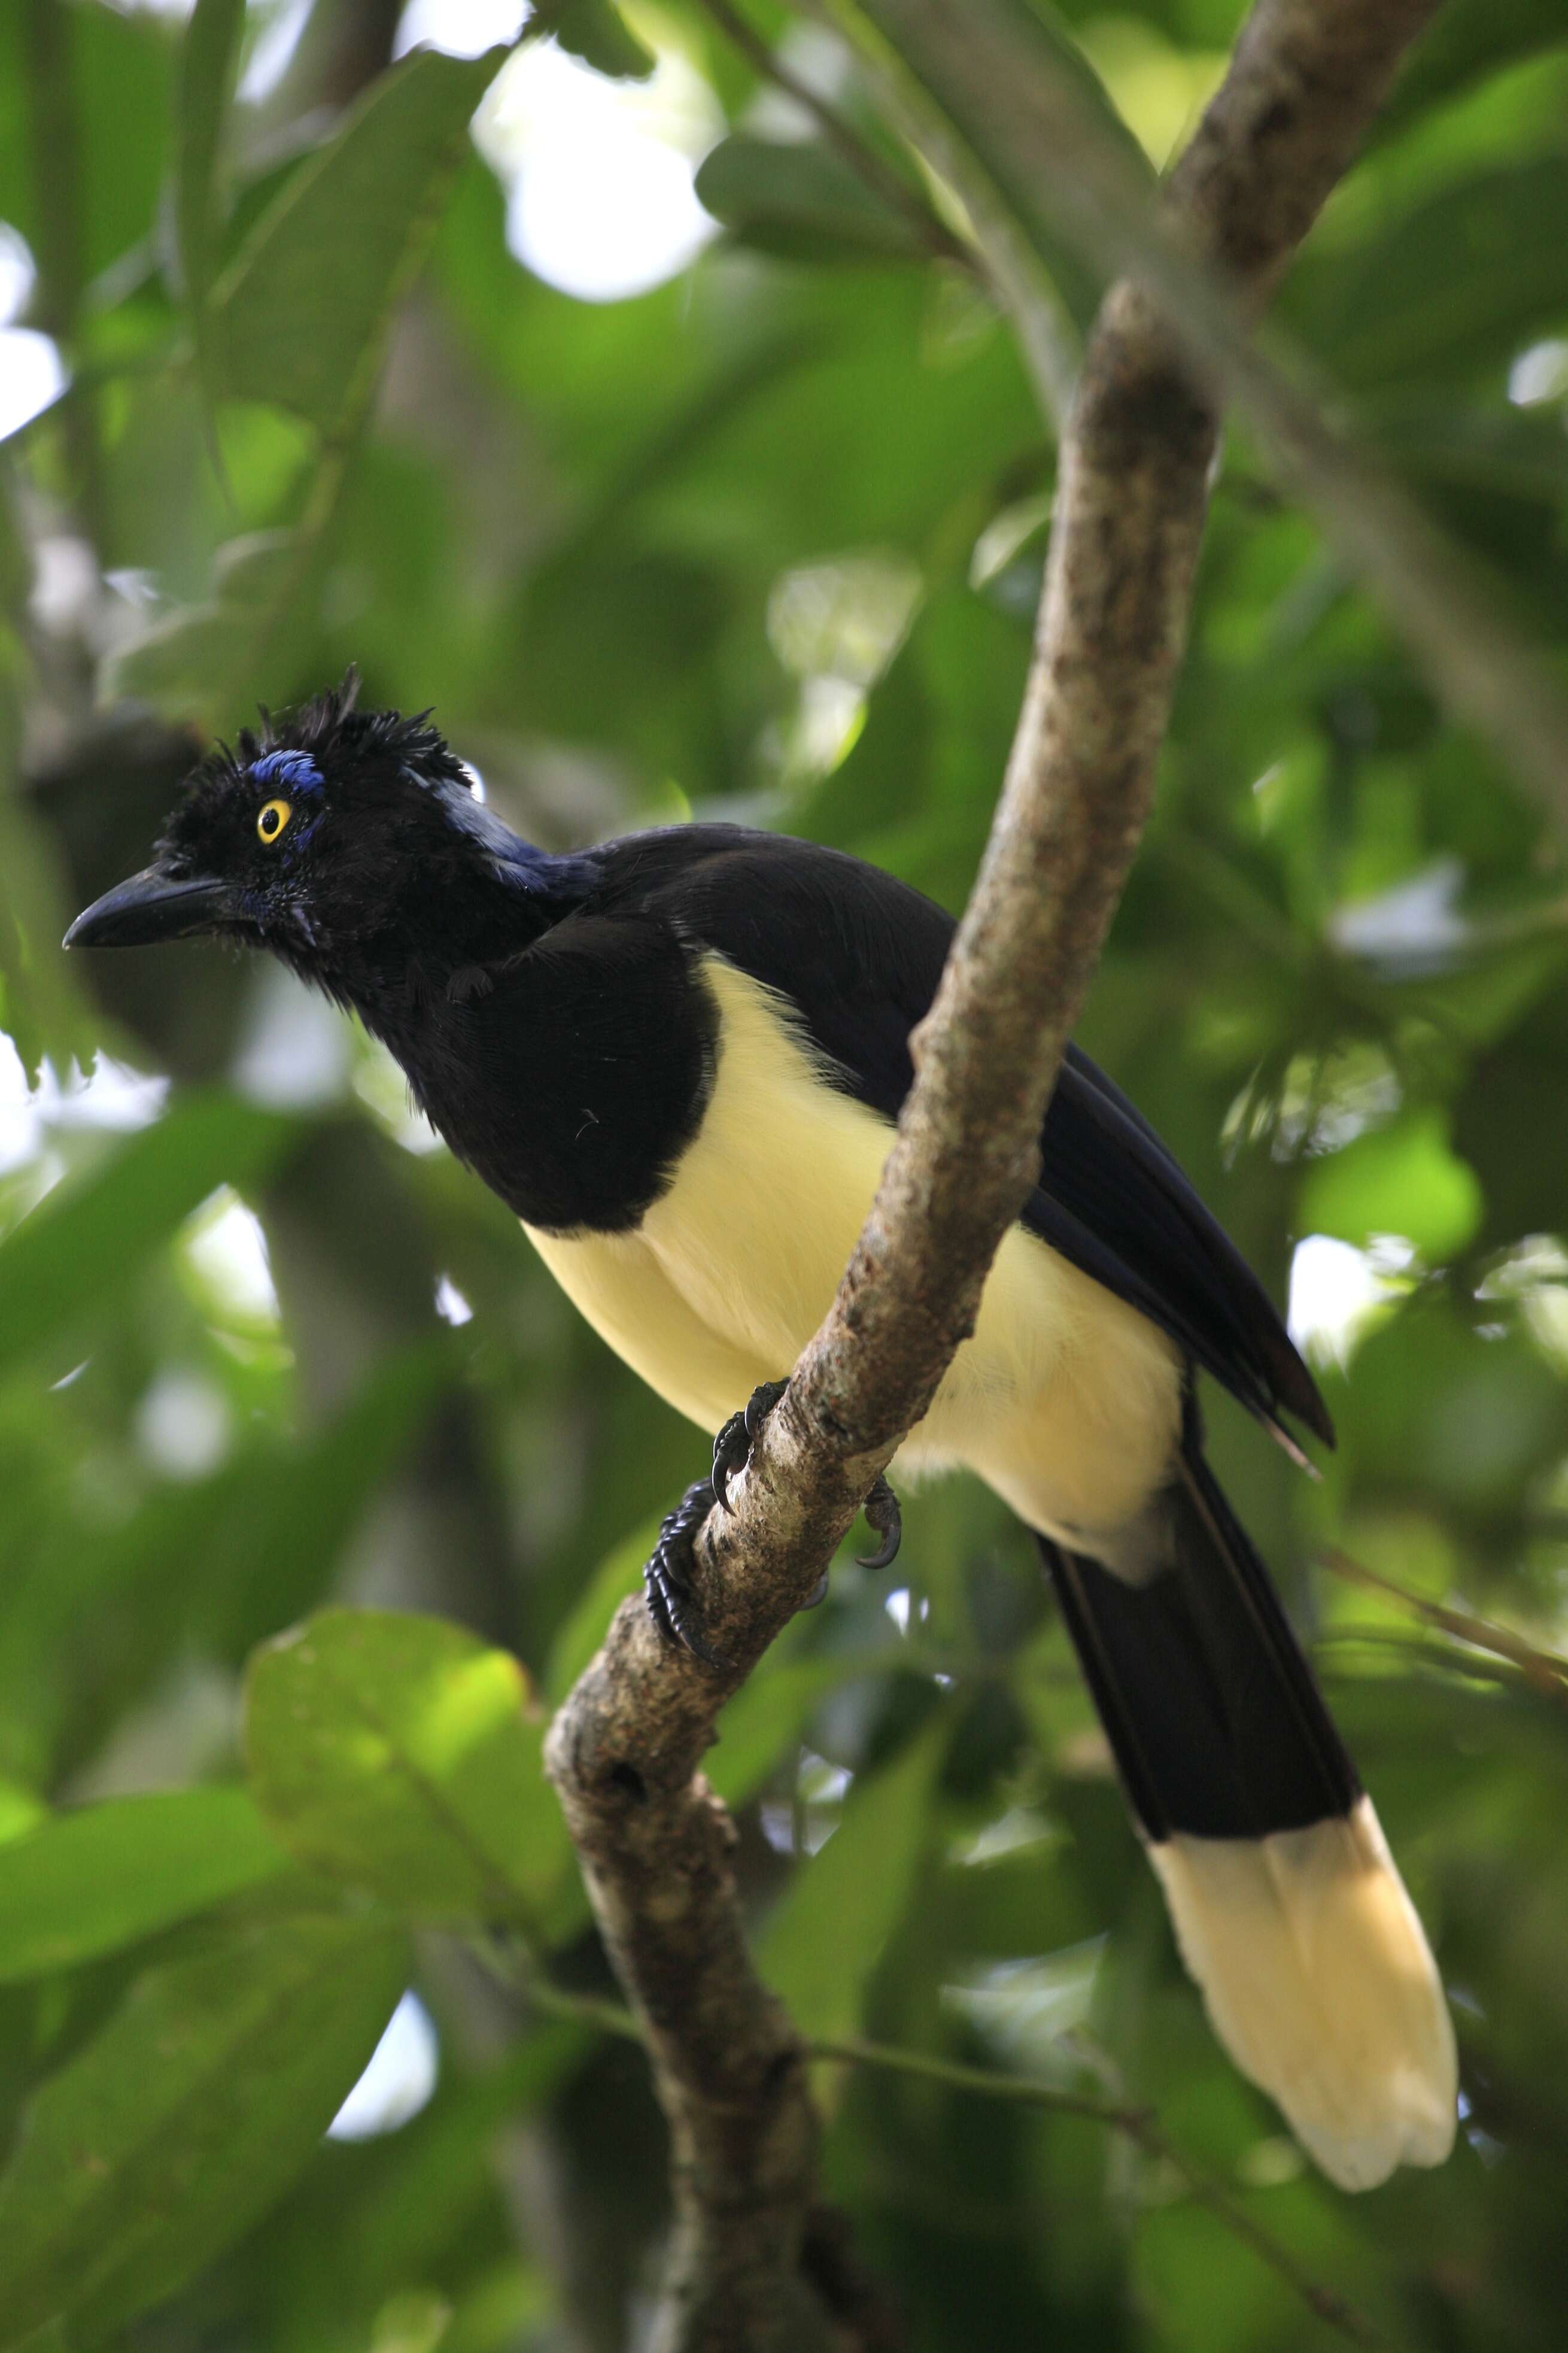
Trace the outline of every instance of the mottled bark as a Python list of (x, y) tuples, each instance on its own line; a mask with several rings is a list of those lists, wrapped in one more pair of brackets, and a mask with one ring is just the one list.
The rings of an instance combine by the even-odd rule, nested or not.
[[(639, 1602), (627, 1602), (552, 1726), (548, 1755), (611, 1957), (647, 2031), (672, 2135), (677, 2215), (675, 2248), (655, 2341), (661, 2353), (738, 2353), (786, 2341), (812, 2192), (815, 2129), (800, 2039), (750, 1964), (730, 1868), (731, 1826), (698, 1771), (719, 1711), (815, 1586), (875, 1478), (923, 1411), (973, 1319), (991, 1258), (1035, 1177), (1043, 1112), (1144, 823), (1187, 622), (1216, 422), (1148, 296), (1122, 283), (1110, 295), (1088, 353), (1066, 439), (1036, 656), (991, 841), (932, 1010), (915, 1038), (917, 1074), (872, 1211), (827, 1318), (802, 1357), (725, 1514), (711, 1514), (698, 1542), (699, 1602), (722, 1668), (711, 1669), (660, 1642)], [(1431, 0), (1259, 0), (1223, 85), (1162, 202), (1188, 252), (1222, 268), (1249, 298), (1260, 300), (1353, 153)], [(974, 14), (957, 0), (873, 0), (868, 12), (902, 54), (921, 48), (927, 74), (984, 72)], [(1039, 121), (1049, 96), (1013, 77), (984, 94), (999, 113)]]

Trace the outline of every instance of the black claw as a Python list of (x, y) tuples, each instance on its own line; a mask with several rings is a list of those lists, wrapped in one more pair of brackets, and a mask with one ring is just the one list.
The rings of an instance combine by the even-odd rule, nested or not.
[(747, 1465), (758, 1430), (784, 1395), (788, 1382), (764, 1382), (757, 1387), (742, 1410), (731, 1416), (714, 1439), (711, 1482), (714, 1495), (720, 1506), (728, 1511), (730, 1483)]
[(722, 1663), (702, 1637), (693, 1599), (692, 1542), (715, 1501), (713, 1484), (704, 1479), (689, 1488), (679, 1505), (662, 1521), (658, 1539), (644, 1570), (647, 1605), (658, 1630), (668, 1641), (687, 1650), (705, 1663), (716, 1667)]
[[(693, 1596), (692, 1543), (698, 1530), (714, 1504), (728, 1511), (730, 1483), (748, 1464), (759, 1428), (784, 1394), (787, 1381), (760, 1383), (743, 1409), (728, 1419), (714, 1440), (712, 1478), (691, 1485), (679, 1505), (662, 1522), (658, 1539), (644, 1571), (647, 1609), (661, 1635), (715, 1668), (724, 1663), (703, 1639)], [(875, 1571), (891, 1565), (901, 1543), (901, 1515), (898, 1500), (884, 1476), (879, 1476), (862, 1506), (865, 1519), (882, 1540), (875, 1555), (860, 1557), (859, 1566)], [(802, 1608), (816, 1608), (826, 1599), (830, 1579), (825, 1572)]]
[(883, 1539), (876, 1553), (868, 1556), (858, 1556), (858, 1566), (869, 1570), (881, 1570), (890, 1566), (900, 1551), (901, 1540), (901, 1512), (897, 1497), (883, 1475), (879, 1475), (864, 1504), (863, 1514), (868, 1525)]

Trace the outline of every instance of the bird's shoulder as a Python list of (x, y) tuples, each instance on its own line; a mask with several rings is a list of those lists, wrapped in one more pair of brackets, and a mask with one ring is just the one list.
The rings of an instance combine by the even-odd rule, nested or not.
[(666, 923), (692, 948), (721, 956), (788, 1001), (818, 1050), (842, 1073), (846, 1090), (888, 1118), (895, 1118), (912, 1079), (907, 1039), (934, 995), (954, 925), (944, 910), (900, 880), (847, 854), (798, 839), (730, 825), (708, 824), (669, 828), (606, 845), (590, 909), (647, 915)]
[(872, 980), (882, 991), (928, 1005), (954, 926), (946, 912), (910, 885), (850, 854), (798, 839), (731, 824), (695, 823), (624, 838), (595, 851), (595, 881), (585, 905), (591, 913), (642, 913), (669, 923), (688, 939), (723, 955), (774, 986), (833, 986), (853, 993)]

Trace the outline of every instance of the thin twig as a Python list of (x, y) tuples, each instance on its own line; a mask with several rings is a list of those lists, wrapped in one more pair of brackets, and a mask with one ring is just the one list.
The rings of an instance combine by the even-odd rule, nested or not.
[(1349, 2298), (1313, 2277), (1279, 2240), (1258, 2224), (1227, 2189), (1188, 2161), (1152, 2122), (1140, 2128), (1125, 2127), (1145, 2155), (1173, 2167), (1195, 2200), (1214, 2214), (1297, 2295), (1320, 2319), (1355, 2344), (1375, 2348), (1391, 2348), (1394, 2341)]
[(955, 265), (968, 275), (985, 278), (979, 256), (923, 204), (915, 190), (878, 152), (847, 118), (783, 63), (774, 50), (728, 0), (701, 0), (701, 5), (731, 44), (761, 75), (794, 100), (816, 121), (824, 138), (873, 193), (905, 220), (931, 258)]
[(1173, 2167), (1194, 2199), (1214, 2213), (1300, 2296), (1318, 2316), (1359, 2345), (1385, 2346), (1391, 2341), (1356, 2306), (1314, 2279), (1277, 2238), (1258, 2223), (1225, 2186), (1188, 2158), (1168, 2137), (1152, 2108), (1102, 2101), (1030, 2079), (856, 2038), (812, 2041), (813, 2057), (842, 2061), (916, 2075), (955, 2090), (1033, 2106), (1100, 2124), (1132, 2141), (1150, 2160)]
[(1568, 1662), (1488, 1620), (1421, 1597), (1332, 1546), (1319, 1551), (1321, 1565), (1343, 1580), (1388, 1598), (1416, 1617), (1469, 1646), (1503, 1659), (1520, 1669), (1531, 1687), (1559, 1704), (1568, 1706)]
[(1047, 2109), (1067, 2116), (1095, 2122), (1137, 2139), (1155, 2122), (1151, 2109), (1127, 2105), (1073, 2092), (1030, 2078), (856, 2037), (812, 2038), (808, 2046), (814, 2059), (839, 2061), (916, 2076), (944, 2084), (948, 2089)]
[(571, 1990), (553, 1982), (524, 1946), (510, 1938), (477, 1936), (469, 1940), (469, 1948), (487, 1973), (510, 1992), (521, 1995), (531, 2007), (545, 2014), (585, 2026), (618, 2039), (632, 2041), (646, 2048), (646, 2036), (635, 2017), (624, 2005), (604, 1998)]

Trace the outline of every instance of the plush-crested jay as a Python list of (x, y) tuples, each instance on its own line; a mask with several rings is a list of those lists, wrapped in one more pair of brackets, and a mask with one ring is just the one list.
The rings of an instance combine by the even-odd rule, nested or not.
[[(352, 683), (200, 765), (146, 868), (79, 916), (67, 944), (129, 944), (209, 933), (267, 950), (358, 1016), (401, 1063), (418, 1103), (457, 1155), (510, 1206), (559, 1283), (598, 1332), (660, 1395), (711, 1433), (753, 1392), (785, 1377), (827, 1307), (869, 1205), (911, 1072), (908, 1036), (931, 1003), (952, 925), (911, 888), (847, 855), (734, 825), (690, 824), (552, 856), (517, 838), (474, 796), (460, 764), (426, 720), (354, 709)], [(905, 1468), (969, 1466), (1034, 1530), (1189, 1967), (1230, 2056), (1275, 2099), (1318, 2164), (1349, 2189), (1447, 2155), (1456, 2124), (1452, 2026), (1426, 1941), (1373, 1810), (1262, 1566), (1204, 1460), (1193, 1379), (1201, 1366), (1295, 1453), (1283, 1417), (1331, 1441), (1327, 1411), (1266, 1294), (1142, 1117), (1088, 1058), (1070, 1049), (1042, 1132), (1040, 1182), (996, 1256), (976, 1325), (898, 1460)], [(649, 1600), (665, 1633), (700, 1648), (680, 1550), (712, 1494), (705, 1483), (670, 1521), (649, 1572)]]

